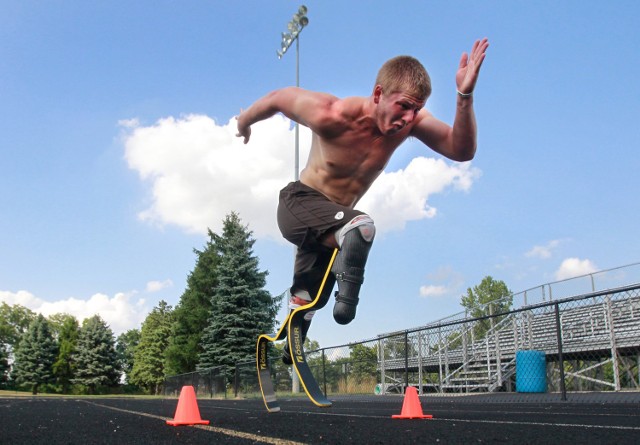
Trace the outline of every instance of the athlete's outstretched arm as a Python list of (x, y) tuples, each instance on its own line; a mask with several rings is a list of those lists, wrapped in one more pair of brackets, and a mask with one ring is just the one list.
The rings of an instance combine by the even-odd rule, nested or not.
[(484, 38), (475, 42), (470, 54), (462, 53), (456, 77), (457, 96), (456, 111), (453, 127), (437, 119), (425, 110), (421, 110), (416, 124), (412, 130), (412, 134), (435, 151), (455, 161), (467, 161), (472, 159), (475, 155), (477, 143), (477, 129), (472, 94), (476, 84), (481, 66), (486, 55), (486, 51), (489, 45), (488, 40)]
[(292, 120), (315, 130), (325, 122), (331, 113), (332, 105), (339, 99), (328, 94), (314, 92), (295, 87), (289, 87), (276, 90), (259, 99), (237, 117), (238, 137), (243, 137), (245, 145), (249, 140), (251, 133), (251, 125), (257, 122), (268, 118), (280, 112)]

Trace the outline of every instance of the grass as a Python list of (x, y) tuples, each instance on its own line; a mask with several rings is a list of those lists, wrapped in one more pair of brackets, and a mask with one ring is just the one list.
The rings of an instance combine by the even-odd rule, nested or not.
[(64, 398), (125, 398), (148, 399), (158, 399), (175, 398), (161, 395), (156, 396), (154, 395), (142, 395), (120, 394), (111, 394), (89, 395), (67, 394), (43, 393), (38, 393), (37, 395), (33, 395), (30, 391), (4, 390), (0, 390), (0, 397), (41, 397)]

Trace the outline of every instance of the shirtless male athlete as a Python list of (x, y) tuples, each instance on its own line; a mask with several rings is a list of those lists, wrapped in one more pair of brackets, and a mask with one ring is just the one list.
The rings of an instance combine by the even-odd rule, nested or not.
[[(238, 137), (243, 137), (245, 144), (249, 142), (252, 124), (270, 117), (280, 112), (290, 119), (312, 130), (312, 142), (308, 161), (297, 182), (292, 182), (281, 191), (278, 209), (278, 225), (284, 237), (297, 246), (294, 274), (289, 305), (291, 309), (306, 304), (316, 296), (334, 249), (340, 249), (317, 308), (326, 305), (336, 281), (338, 285), (333, 313), (334, 319), (342, 325), (354, 320), (361, 285), (364, 280), (364, 268), (375, 234), (374, 221), (367, 215), (353, 208), (384, 169), (396, 148), (408, 137), (415, 137), (436, 152), (454, 161), (468, 161), (474, 157), (476, 149), (476, 125), (472, 96), (489, 43), (486, 38), (474, 43), (470, 54), (462, 53), (456, 77), (457, 95), (456, 113), (452, 127), (436, 118), (423, 107), (431, 93), (431, 83), (427, 72), (420, 62), (410, 56), (400, 56), (387, 61), (379, 71), (371, 96), (339, 98), (332, 95), (290, 87), (273, 91), (254, 103), (237, 117)], [(314, 312), (305, 315), (304, 336), (308, 330)], [(285, 349), (284, 362), (290, 363), (290, 353)]]

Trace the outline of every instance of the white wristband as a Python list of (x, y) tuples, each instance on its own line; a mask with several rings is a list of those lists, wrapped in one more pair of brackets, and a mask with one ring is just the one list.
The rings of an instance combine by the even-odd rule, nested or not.
[(458, 95), (464, 98), (467, 98), (472, 96), (473, 94), (473, 92), (467, 93), (462, 93), (461, 91), (457, 90), (456, 90)]

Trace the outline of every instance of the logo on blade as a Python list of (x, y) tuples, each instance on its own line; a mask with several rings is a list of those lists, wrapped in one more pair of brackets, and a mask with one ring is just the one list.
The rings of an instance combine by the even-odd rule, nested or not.
[(340, 211), (337, 213), (336, 214), (334, 218), (337, 220), (340, 220), (344, 218), (344, 212)]
[(293, 347), (297, 362), (304, 362), (304, 358), (302, 350), (301, 332), (299, 327), (295, 326), (292, 339), (293, 341)]
[(267, 369), (266, 356), (267, 358), (266, 347), (266, 342), (261, 342), (259, 349), (259, 361), (260, 369), (262, 370)]

